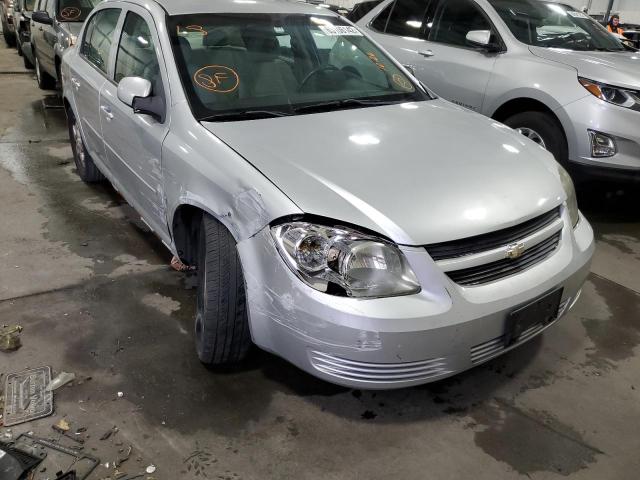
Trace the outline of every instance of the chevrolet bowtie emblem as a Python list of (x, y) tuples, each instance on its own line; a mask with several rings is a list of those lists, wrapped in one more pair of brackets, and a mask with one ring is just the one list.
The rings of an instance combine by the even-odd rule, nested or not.
[(525, 245), (521, 242), (517, 242), (519, 243), (514, 243), (510, 244), (507, 246), (506, 255), (507, 258), (514, 259), (518, 258), (523, 254), (525, 250)]

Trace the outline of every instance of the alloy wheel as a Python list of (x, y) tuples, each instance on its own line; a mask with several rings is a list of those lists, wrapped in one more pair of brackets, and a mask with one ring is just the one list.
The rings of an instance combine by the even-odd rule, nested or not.
[(38, 83), (39, 85), (41, 82), (41, 74), (39, 61), (37, 56), (36, 55), (35, 61), (35, 65), (36, 75)]
[(85, 154), (84, 145), (82, 139), (81, 134), (76, 122), (74, 121), (72, 125), (72, 132), (74, 140), (76, 157), (82, 169), (86, 168), (85, 167)]
[(526, 127), (519, 127), (515, 130), (521, 134), (538, 144), (544, 148), (546, 148), (546, 145), (541, 135), (534, 130), (530, 128)]

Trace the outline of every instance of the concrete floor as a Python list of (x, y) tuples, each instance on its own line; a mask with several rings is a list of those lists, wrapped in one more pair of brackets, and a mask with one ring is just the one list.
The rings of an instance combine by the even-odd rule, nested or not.
[[(256, 352), (246, 367), (236, 372), (210, 372), (197, 361), (192, 344), (193, 281), (168, 268), (169, 254), (110, 186), (87, 186), (76, 177), (62, 111), (42, 108), (46, 92), (39, 91), (31, 73), (20, 73), (21, 60), (14, 51), (0, 47), (0, 322), (23, 325), (22, 348), (13, 353), (0, 353), (0, 374), (42, 365), (92, 379), (56, 391), (54, 416), (12, 428), (13, 436), (29, 430), (40, 436), (53, 436), (51, 425), (64, 416), (73, 428), (87, 427), (87, 451), (112, 463), (122, 446), (133, 445), (133, 456), (120, 470), (135, 474), (151, 463), (157, 465), (156, 479), (424, 479), (429, 478), (632, 479), (640, 469), (640, 359), (637, 346), (640, 341), (640, 196), (621, 186), (589, 187), (580, 192), (581, 206), (597, 230), (598, 246), (592, 272), (574, 311), (542, 336), (507, 355), (451, 379), (417, 388), (385, 392), (352, 391), (316, 380), (270, 354)], [(103, 466), (89, 478), (106, 478), (114, 471)], [(114, 425), (119, 433), (102, 442), (99, 437)], [(34, 478), (53, 477), (50, 469)]]

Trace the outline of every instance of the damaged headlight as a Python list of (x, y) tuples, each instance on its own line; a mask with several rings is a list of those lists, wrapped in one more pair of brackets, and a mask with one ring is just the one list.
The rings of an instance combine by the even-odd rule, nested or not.
[(304, 222), (291, 222), (272, 227), (272, 233), (279, 251), (286, 263), (305, 283), (319, 291), (356, 297), (382, 297), (412, 294), (420, 292), (420, 285), (404, 255), (397, 246), (385, 240), (349, 229), (328, 227)]
[(623, 107), (635, 110), (640, 110), (640, 92), (632, 90), (596, 82), (585, 78), (579, 77), (578, 80), (583, 87), (593, 95), (604, 101)]
[(575, 227), (579, 220), (579, 212), (574, 184), (569, 174), (562, 166), (558, 165), (558, 170), (563, 188), (567, 196), (566, 205), (573, 227)]

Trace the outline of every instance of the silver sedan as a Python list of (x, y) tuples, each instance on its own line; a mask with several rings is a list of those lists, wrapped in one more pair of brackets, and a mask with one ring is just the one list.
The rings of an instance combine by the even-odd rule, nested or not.
[(347, 21), (319, 6), (276, 0), (168, 1), (105, 1), (88, 17), (77, 44), (63, 56), (63, 94), (78, 174), (88, 183), (108, 179), (173, 253), (186, 264), (196, 266), (199, 279), (194, 335), (198, 357), (206, 364), (241, 362), (253, 343), (328, 381), (363, 388), (394, 388), (429, 382), (465, 370), (518, 346), (548, 328), (577, 301), (594, 249), (592, 228), (578, 210), (571, 179), (547, 151), (506, 126), (435, 97), (371, 39)]

